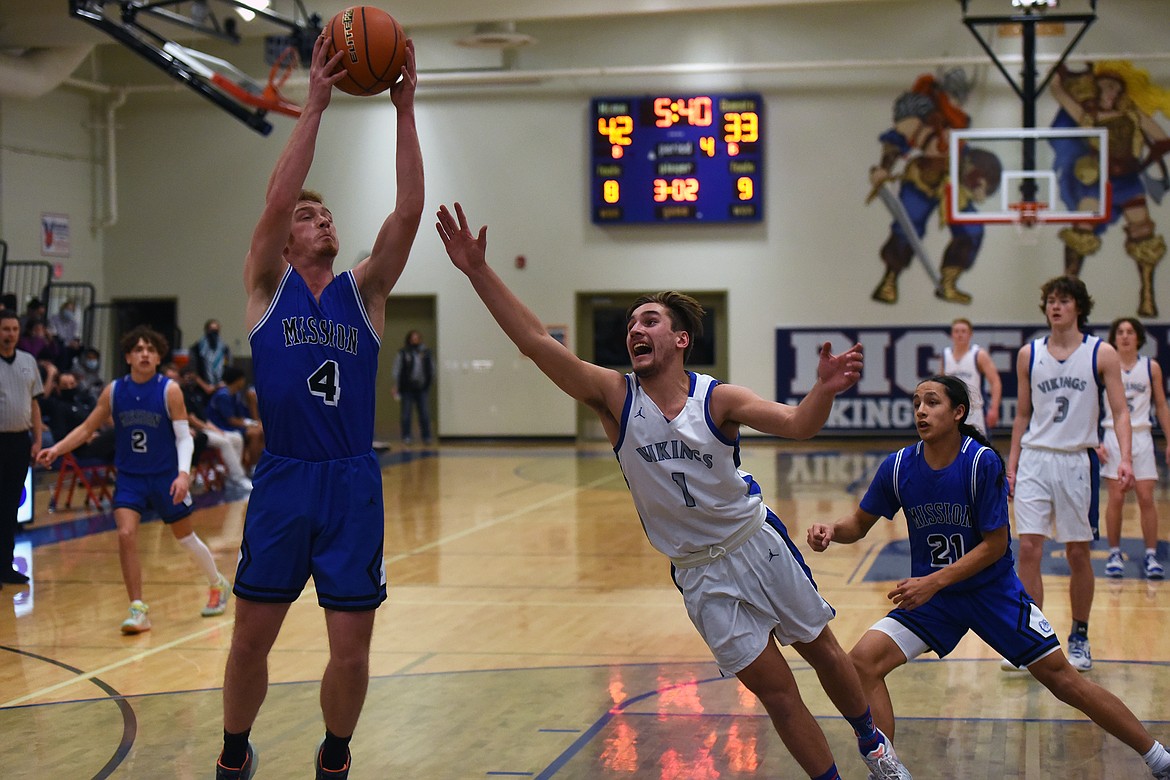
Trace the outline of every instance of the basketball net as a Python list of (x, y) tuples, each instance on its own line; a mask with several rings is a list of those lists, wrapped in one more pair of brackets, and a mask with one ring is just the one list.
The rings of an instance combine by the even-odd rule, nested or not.
[(1041, 233), (1035, 229), (1039, 225), (1047, 222), (1044, 216), (1048, 203), (1029, 201), (1022, 201), (1009, 204), (1009, 206), (1015, 213), (1012, 223), (1015, 228), (1018, 243), (1022, 246), (1035, 246), (1040, 243)]

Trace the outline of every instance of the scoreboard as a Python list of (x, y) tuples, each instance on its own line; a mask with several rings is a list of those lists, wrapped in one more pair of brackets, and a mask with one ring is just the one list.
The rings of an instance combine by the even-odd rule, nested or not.
[(691, 222), (704, 223), (755, 222), (762, 220), (764, 115), (762, 95), (756, 93), (593, 98), (591, 105), (591, 209), (594, 224)]

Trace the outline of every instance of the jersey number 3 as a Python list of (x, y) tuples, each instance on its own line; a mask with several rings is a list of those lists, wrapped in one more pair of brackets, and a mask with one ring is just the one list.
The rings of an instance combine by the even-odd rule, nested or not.
[(324, 362), (308, 377), (307, 381), (309, 392), (313, 395), (321, 398), (327, 406), (337, 406), (340, 394), (340, 380), (338, 363), (331, 359)]

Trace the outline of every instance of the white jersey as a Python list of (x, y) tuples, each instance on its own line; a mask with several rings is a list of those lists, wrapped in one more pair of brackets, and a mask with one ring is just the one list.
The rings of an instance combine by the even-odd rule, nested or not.
[(943, 373), (961, 378), (967, 386), (970, 403), (970, 412), (978, 412), (981, 418), (984, 404), (982, 388), (982, 375), (978, 367), (977, 360), (979, 349), (977, 345), (972, 344), (961, 359), (955, 360), (953, 356), (953, 351), (951, 347), (945, 347), (943, 354)]
[(713, 425), (709, 415), (709, 392), (719, 383), (710, 376), (688, 372), (691, 390), (683, 409), (674, 419), (667, 420), (632, 373), (626, 375), (627, 391), (618, 442), (614, 449), (648, 539), (656, 549), (672, 558), (681, 558), (722, 543), (749, 525), (760, 526), (766, 513), (759, 487), (750, 474), (739, 470), (739, 442), (726, 439)]
[(1047, 337), (1034, 340), (1030, 345), (1030, 378), (1032, 413), (1028, 427), (1021, 440), (1022, 446), (1069, 452), (1097, 447), (1102, 388), (1098, 385), (1097, 356), (1101, 340), (1086, 333), (1079, 347), (1062, 362), (1050, 355), (1047, 346)]
[[(1149, 357), (1139, 355), (1134, 365), (1121, 371), (1127, 404), (1130, 413), (1131, 427), (1134, 432), (1151, 430), (1152, 370)], [(1105, 402), (1103, 426), (1112, 430), (1114, 424), (1111, 407)]]

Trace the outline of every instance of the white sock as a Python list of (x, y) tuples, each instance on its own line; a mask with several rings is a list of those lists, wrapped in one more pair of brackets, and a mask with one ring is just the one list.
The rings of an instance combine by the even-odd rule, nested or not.
[(1155, 740), (1154, 744), (1148, 752), (1143, 755), (1143, 759), (1149, 768), (1154, 772), (1164, 771), (1165, 769), (1170, 768), (1170, 753), (1168, 753), (1161, 743)]
[(1146, 548), (1146, 555), (1151, 556), (1155, 556), (1156, 558), (1156, 549), (1154, 548)]
[(220, 575), (213, 557), (209, 549), (194, 532), (185, 537), (178, 539), (179, 544), (186, 549), (197, 566), (204, 572), (208, 579), (209, 585), (215, 585), (219, 580)]
[(1113, 554), (1120, 554), (1122, 549), (1118, 546), (1113, 546), (1115, 547), (1110, 547), (1110, 553)]

